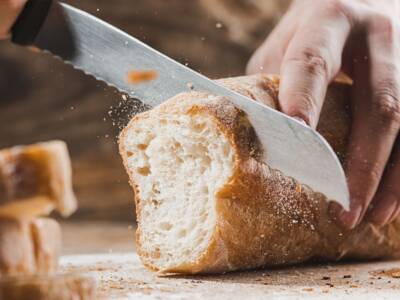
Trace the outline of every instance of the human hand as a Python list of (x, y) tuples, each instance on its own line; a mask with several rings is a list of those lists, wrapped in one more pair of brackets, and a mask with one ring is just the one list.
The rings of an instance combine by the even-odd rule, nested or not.
[(10, 30), (15, 21), (22, 10), (27, 0), (0, 0), (0, 39), (2, 39), (7, 38), (10, 34)]
[(340, 209), (337, 215), (339, 221), (345, 228), (354, 228), (366, 214), (368, 219), (379, 225), (384, 225), (395, 219), (400, 213), (400, 139), (399, 135), (400, 121), (400, 22), (400, 0), (294, 0), (290, 9), (264, 43), (256, 52), (248, 64), (248, 73), (257, 73), (264, 72), (281, 74), (279, 98), (281, 110), (290, 116), (300, 118), (313, 128), (317, 125), (327, 88), (330, 83), (342, 70), (354, 80), (351, 105), (353, 121), (345, 167), (351, 198), (350, 213)]

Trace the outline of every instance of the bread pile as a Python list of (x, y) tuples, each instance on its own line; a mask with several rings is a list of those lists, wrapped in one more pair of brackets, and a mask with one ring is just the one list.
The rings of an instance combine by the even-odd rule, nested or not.
[[(81, 294), (81, 299), (92, 299), (85, 296), (93, 294), (93, 283), (89, 284), (89, 279), (74, 277), (75, 284), (71, 284), (71, 275), (54, 275), (58, 268), (58, 260), (61, 249), (61, 232), (60, 225), (54, 220), (47, 217), (54, 209), (66, 218), (76, 210), (77, 204), (72, 188), (70, 160), (66, 144), (60, 140), (26, 146), (21, 146), (0, 150), (0, 300), (5, 299), (9, 300), (20, 299), (53, 299), (74, 299)], [(61, 290), (54, 287), (64, 285), (69, 287)], [(57, 289), (59, 294), (54, 294)], [(86, 286), (85, 290), (82, 286)]]
[[(165, 273), (213, 273), (298, 263), (313, 259), (336, 260), (347, 258), (361, 259), (400, 258), (400, 220), (381, 228), (365, 222), (352, 231), (343, 231), (330, 217), (329, 204), (324, 196), (309, 189), (262, 162), (260, 153), (275, 145), (266, 145), (263, 150), (245, 114), (223, 97), (195, 91), (176, 96), (157, 107), (134, 117), (120, 135), (120, 153), (134, 189), (138, 222), (137, 239), (137, 248), (143, 262), (150, 269)], [(349, 85), (345, 83), (334, 83), (329, 89), (318, 128), (342, 160), (347, 146), (351, 119), (348, 105)], [(220, 80), (223, 85), (275, 109), (279, 109), (278, 100), (279, 77), (261, 75)]]

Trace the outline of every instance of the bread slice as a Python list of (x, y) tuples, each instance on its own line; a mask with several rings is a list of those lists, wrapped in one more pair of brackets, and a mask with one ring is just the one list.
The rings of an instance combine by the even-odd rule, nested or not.
[(45, 274), (54, 273), (58, 267), (58, 260), (61, 248), (61, 230), (59, 225), (56, 221), (46, 218), (31, 220), (21, 220), (0, 218), (0, 277), (9, 276), (35, 274)]
[(50, 276), (46, 275), (34, 276), (24, 276), (4, 278), (0, 279), (0, 300), (82, 300), (96, 300), (96, 281), (90, 277), (77, 274), (61, 274)]
[[(166, 273), (212, 273), (298, 263), (312, 259), (335, 260), (346, 258), (368, 259), (388, 257), (400, 257), (400, 220), (380, 229), (369, 223), (363, 223), (354, 230), (345, 232), (335, 225), (328, 213), (328, 204), (324, 196), (313, 191), (260, 161), (260, 154), (274, 145), (268, 145), (262, 150), (252, 127), (245, 114), (222, 97), (198, 92), (179, 94), (152, 110), (135, 116), (121, 134), (119, 144), (123, 161), (134, 189), (138, 222), (137, 239), (137, 248), (143, 263), (151, 269)], [(329, 90), (318, 128), (342, 159), (347, 143), (351, 121), (348, 105), (349, 84), (334, 83)], [(277, 99), (279, 80), (276, 76), (256, 75), (255, 76), (227, 79), (219, 81), (224, 85), (275, 109), (279, 108)]]
[(64, 216), (68, 216), (76, 210), (77, 204), (72, 188), (71, 173), (71, 164), (66, 144), (61, 141), (53, 141), (26, 146), (18, 146), (7, 149), (0, 150), (0, 216), (5, 217), (16, 217), (16, 218), (46, 215), (51, 211), (55, 209)]

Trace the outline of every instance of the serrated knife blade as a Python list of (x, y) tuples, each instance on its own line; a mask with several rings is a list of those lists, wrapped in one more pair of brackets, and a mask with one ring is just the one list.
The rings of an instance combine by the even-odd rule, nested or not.
[[(325, 140), (314, 130), (276, 111), (236, 93), (228, 89), (157, 51), (135, 38), (92, 15), (64, 3), (53, 2), (48, 14), (33, 43), (36, 47), (49, 52), (77, 68), (151, 106), (155, 106), (178, 93), (189, 90), (188, 83), (196, 90), (226, 97), (236, 106), (245, 112), (255, 129), (259, 139), (265, 149), (264, 161), (271, 167), (276, 169), (317, 191), (325, 194), (327, 198), (342, 205), (345, 209), (349, 209), (349, 193), (344, 172), (338, 158)], [(159, 75), (153, 80), (133, 86), (127, 79), (127, 74), (132, 70), (153, 70)]]

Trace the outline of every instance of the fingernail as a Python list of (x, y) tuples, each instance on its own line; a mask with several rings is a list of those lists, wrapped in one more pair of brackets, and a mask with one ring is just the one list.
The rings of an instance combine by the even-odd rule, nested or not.
[(299, 117), (293, 116), (295, 117), (291, 117), (294, 119), (306, 126), (308, 126), (304, 119), (303, 119)]
[(384, 201), (377, 201), (377, 203), (371, 211), (368, 218), (372, 221), (371, 222), (378, 226), (383, 226), (387, 224), (395, 214), (397, 210), (397, 199), (395, 196), (391, 195), (385, 195)]
[(338, 218), (341, 226), (343, 226), (348, 229), (353, 229), (361, 222), (362, 212), (363, 210), (361, 206), (356, 207), (350, 209), (352, 210), (348, 211), (347, 211), (343, 209), (339, 213)]
[(389, 224), (393, 222), (398, 218), (400, 211), (400, 207), (399, 203), (398, 203), (396, 208), (391, 217), (389, 218), (388, 223)]

